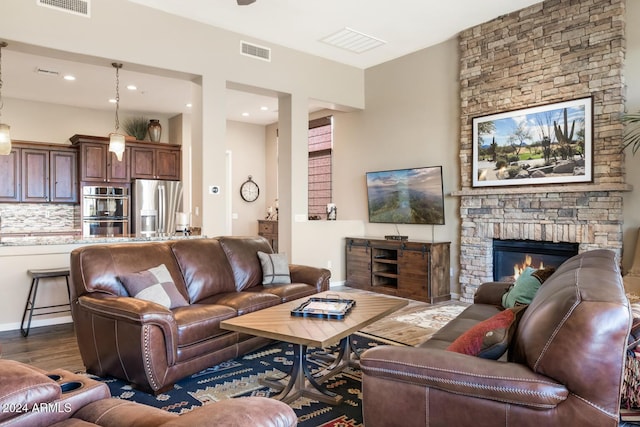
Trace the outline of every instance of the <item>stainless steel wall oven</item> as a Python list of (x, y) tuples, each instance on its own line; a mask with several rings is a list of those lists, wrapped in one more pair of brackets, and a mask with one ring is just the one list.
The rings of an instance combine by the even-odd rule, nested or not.
[(83, 236), (121, 236), (129, 234), (129, 188), (125, 186), (118, 187), (112, 186), (103, 187), (101, 186), (84, 186), (82, 193), (82, 220)]

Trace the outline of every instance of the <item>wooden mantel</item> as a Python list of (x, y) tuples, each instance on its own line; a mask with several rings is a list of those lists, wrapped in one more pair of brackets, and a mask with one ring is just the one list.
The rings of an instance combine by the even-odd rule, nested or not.
[(633, 190), (633, 185), (622, 183), (605, 183), (603, 184), (577, 184), (557, 186), (538, 186), (534, 185), (526, 186), (481, 187), (475, 188), (465, 188), (461, 190), (451, 192), (450, 195), (455, 197), (502, 194), (523, 194), (556, 193), (603, 192), (629, 192)]

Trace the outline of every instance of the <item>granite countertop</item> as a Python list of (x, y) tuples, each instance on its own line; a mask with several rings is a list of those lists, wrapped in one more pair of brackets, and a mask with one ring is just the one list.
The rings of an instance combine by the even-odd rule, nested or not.
[(147, 237), (131, 235), (127, 236), (109, 237), (103, 236), (85, 237), (80, 233), (73, 230), (68, 231), (44, 232), (4, 232), (0, 233), (0, 246), (22, 246), (45, 245), (87, 244), (112, 243), (132, 242), (155, 241), (193, 239), (206, 238), (206, 236), (198, 235), (184, 235), (178, 234), (161, 236)]

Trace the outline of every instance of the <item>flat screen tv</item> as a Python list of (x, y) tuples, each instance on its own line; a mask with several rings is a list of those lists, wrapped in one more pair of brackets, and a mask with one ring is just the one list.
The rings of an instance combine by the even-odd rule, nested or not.
[(417, 224), (444, 224), (444, 200), (442, 170), (442, 166), (434, 166), (404, 169), (370, 172), (366, 172), (366, 180), (368, 200), (369, 222), (374, 223)]

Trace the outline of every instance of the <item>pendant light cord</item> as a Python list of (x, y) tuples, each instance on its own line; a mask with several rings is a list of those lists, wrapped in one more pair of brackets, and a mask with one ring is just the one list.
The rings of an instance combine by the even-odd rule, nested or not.
[(8, 43), (4, 42), (0, 42), (0, 123), (1, 121), (1, 117), (3, 105), (2, 92), (3, 81), (2, 78), (2, 48), (6, 47)]
[(119, 64), (115, 62), (114, 61), (111, 65), (116, 69), (116, 134), (120, 128), (120, 120), (118, 116), (118, 110), (120, 110), (120, 68), (122, 68), (122, 64)]
[(112, 66), (116, 68), (116, 101), (115, 122), (115, 132), (117, 133), (119, 129), (119, 103), (120, 99), (119, 90), (119, 69), (122, 68), (122, 64), (116, 63), (112, 63)]

